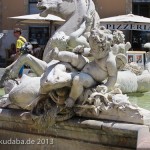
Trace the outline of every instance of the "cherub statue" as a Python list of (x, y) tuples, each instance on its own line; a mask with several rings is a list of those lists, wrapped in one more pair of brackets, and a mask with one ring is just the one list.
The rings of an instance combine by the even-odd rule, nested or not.
[[(69, 97), (65, 102), (65, 103), (67, 107), (71, 107), (73, 106), (75, 102), (83, 92), (85, 88), (89, 88), (97, 85), (102, 84), (102, 82), (106, 80), (105, 84), (104, 82), (103, 84), (109, 89), (107, 90), (111, 90), (116, 82), (117, 78), (117, 71), (123, 68), (125, 65), (127, 61), (125, 55), (121, 54), (119, 54), (115, 56), (111, 51), (111, 40), (110, 35), (103, 30), (95, 29), (94, 28), (91, 32), (89, 39), (89, 43), (91, 48), (90, 52), (91, 54), (94, 58), (94, 60), (89, 63), (86, 60), (85, 62), (82, 55), (69, 52), (61, 52), (60, 53), (58, 49), (56, 49), (50, 54), (52, 55), (54, 59), (59, 60), (62, 62), (68, 62), (74, 67), (81, 71), (80, 72), (76, 74), (74, 74), (73, 78), (69, 78), (67, 79), (69, 82), (69, 79), (72, 80), (72, 84), (71, 89), (69, 96)], [(78, 46), (74, 51), (76, 52), (81, 51), (79, 52), (80, 54), (84, 50), (82, 46)], [(57, 77), (62, 78), (62, 73), (58, 70), (59, 76), (56, 71)], [(49, 81), (49, 85), (55, 83), (53, 78), (53, 81)], [(79, 63), (81, 67), (79, 67)], [(53, 86), (51, 85), (51, 87), (55, 87)]]
[(89, 43), (91, 48), (90, 52), (94, 58), (95, 59), (91, 62), (86, 64), (80, 73), (73, 78), (73, 81), (70, 94), (69, 93), (69, 97), (65, 102), (68, 107), (72, 107), (73, 106), (75, 102), (82, 93), (84, 89), (85, 88), (89, 88), (96, 85), (102, 84), (103, 80), (107, 80), (104, 84), (108, 89), (109, 90), (111, 90), (116, 82), (117, 78), (117, 71), (123, 68), (127, 61), (125, 56), (120, 54), (115, 57), (111, 52), (110, 48), (111, 44), (111, 42), (108, 35), (103, 32), (102, 30), (95, 29), (91, 31), (91, 34), (89, 38)]
[(131, 47), (131, 46), (130, 42), (126, 42), (125, 44), (125, 36), (123, 32), (119, 30), (115, 30), (113, 33), (113, 38), (112, 51), (115, 56), (116, 54), (121, 53), (126, 54), (126, 53)]

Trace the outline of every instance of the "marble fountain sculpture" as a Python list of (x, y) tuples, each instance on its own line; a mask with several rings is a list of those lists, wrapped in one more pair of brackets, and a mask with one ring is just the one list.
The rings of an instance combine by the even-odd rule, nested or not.
[[(64, 24), (50, 39), (44, 51), (43, 60), (40, 60), (29, 54), (22, 55), (12, 64), (5, 69), (5, 73), (2, 77), (1, 82), (5, 85), (6, 95), (3, 96), (0, 101), (0, 107), (5, 108), (23, 109), (24, 113), (21, 114), (21, 118), (25, 120), (31, 118), (41, 127), (42, 126), (47, 127), (56, 123), (57, 122), (66, 120), (71, 118), (74, 116), (79, 116), (96, 119), (105, 119), (140, 124), (150, 125), (150, 111), (141, 108), (130, 103), (129, 98), (125, 93), (139, 91), (141, 92), (150, 90), (150, 77), (149, 68), (143, 71), (134, 64), (127, 64), (126, 52), (130, 47), (130, 43), (124, 43), (124, 34), (120, 31), (116, 31), (112, 32), (100, 26), (98, 21), (99, 17), (96, 11), (92, 0), (56, 0), (47, 2), (47, 0), (40, 0), (37, 5), (41, 9), (43, 9), (42, 16), (45, 16), (49, 13), (60, 16), (67, 21)], [(36, 73), (37, 77), (23, 76), (21, 80), (16, 80), (20, 67), (25, 64), (28, 64), (32, 69)], [(91, 61), (85, 56), (92, 56), (93, 60)]]

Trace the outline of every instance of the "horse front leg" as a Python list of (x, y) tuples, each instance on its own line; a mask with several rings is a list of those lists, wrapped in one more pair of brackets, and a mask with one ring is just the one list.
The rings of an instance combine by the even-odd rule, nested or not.
[(33, 71), (34, 71), (37, 76), (41, 76), (44, 72), (47, 67), (47, 63), (35, 57), (30, 54), (27, 54), (23, 55), (17, 59), (16, 63), (13, 65), (11, 70), (10, 71), (11, 77), (13, 78), (17, 77), (20, 69), (24, 64), (29, 65)]
[(2, 77), (1, 78), (0, 83), (0, 87), (4, 87), (3, 86), (4, 81), (10, 79), (14, 79), (18, 77), (18, 74), (21, 67), (25, 64), (29, 65), (31, 68), (35, 73), (36, 74), (38, 75), (36, 76), (41, 76), (44, 72), (47, 67), (47, 63), (46, 62), (39, 59), (35, 57), (30, 54), (24, 54), (26, 55), (21, 55), (17, 60), (12, 63), (12, 64), (5, 68), (5, 71)]

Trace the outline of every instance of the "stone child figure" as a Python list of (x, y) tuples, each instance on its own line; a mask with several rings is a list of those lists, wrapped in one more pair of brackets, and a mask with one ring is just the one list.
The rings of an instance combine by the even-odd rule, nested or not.
[(112, 51), (114, 55), (118, 55), (116, 54), (121, 53), (126, 54), (126, 53), (131, 47), (131, 43), (130, 42), (126, 42), (125, 44), (125, 36), (123, 32), (119, 30), (115, 30), (113, 33), (113, 38)]
[[(117, 71), (123, 68), (127, 61), (126, 56), (122, 54), (118, 54), (116, 57), (111, 51), (111, 45), (112, 39), (108, 38), (111, 37), (102, 30), (94, 29), (93, 29), (89, 38), (89, 43), (91, 48), (90, 52), (94, 59), (92, 62), (88, 63), (83, 62), (85, 63), (81, 66), (84, 66), (82, 70), (77, 74), (73, 77), (72, 82), (71, 91), (69, 95), (69, 97), (65, 102), (65, 103), (67, 107), (71, 107), (73, 106), (75, 102), (83, 92), (85, 88), (89, 88), (97, 85), (101, 85), (103, 81), (107, 79), (107, 81), (103, 84), (109, 89), (107, 90), (111, 90), (115, 84), (117, 79)], [(58, 51), (58, 48), (56, 52), (55, 50), (55, 57), (53, 58), (64, 62), (68, 61), (67, 62), (71, 63), (71, 65), (78, 68), (75, 64), (72, 64), (72, 62), (82, 62), (80, 59), (83, 57), (76, 57), (80, 55), (78, 54), (70, 55), (66, 53), (65, 52), (65, 57), (62, 57), (63, 53)], [(80, 48), (79, 51), (81, 52)]]

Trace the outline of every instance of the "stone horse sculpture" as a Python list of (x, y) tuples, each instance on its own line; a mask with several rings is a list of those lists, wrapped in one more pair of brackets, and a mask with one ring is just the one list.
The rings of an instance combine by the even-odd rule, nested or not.
[[(41, 14), (43, 17), (48, 15), (49, 13), (52, 14), (59, 16), (65, 20), (67, 21), (55, 32), (55, 33), (52, 37), (52, 38), (57, 36), (57, 33), (62, 32), (64, 32), (69, 38), (68, 40), (69, 46), (68, 50), (71, 49), (75, 48), (78, 45), (83, 45), (87, 48), (89, 48), (89, 45), (87, 41), (87, 36), (88, 38), (91, 28), (97, 27), (96, 26), (99, 20), (99, 17), (95, 9), (95, 6), (92, 0), (39, 0), (37, 6), (39, 9), (43, 10)], [(61, 44), (57, 43), (57, 44), (53, 46), (51, 43), (51, 38), (48, 42), (46, 47), (44, 51), (43, 58), (44, 61), (48, 62), (50, 61), (48, 53), (50, 52), (50, 50), (54, 48), (54, 46), (59, 48)]]

